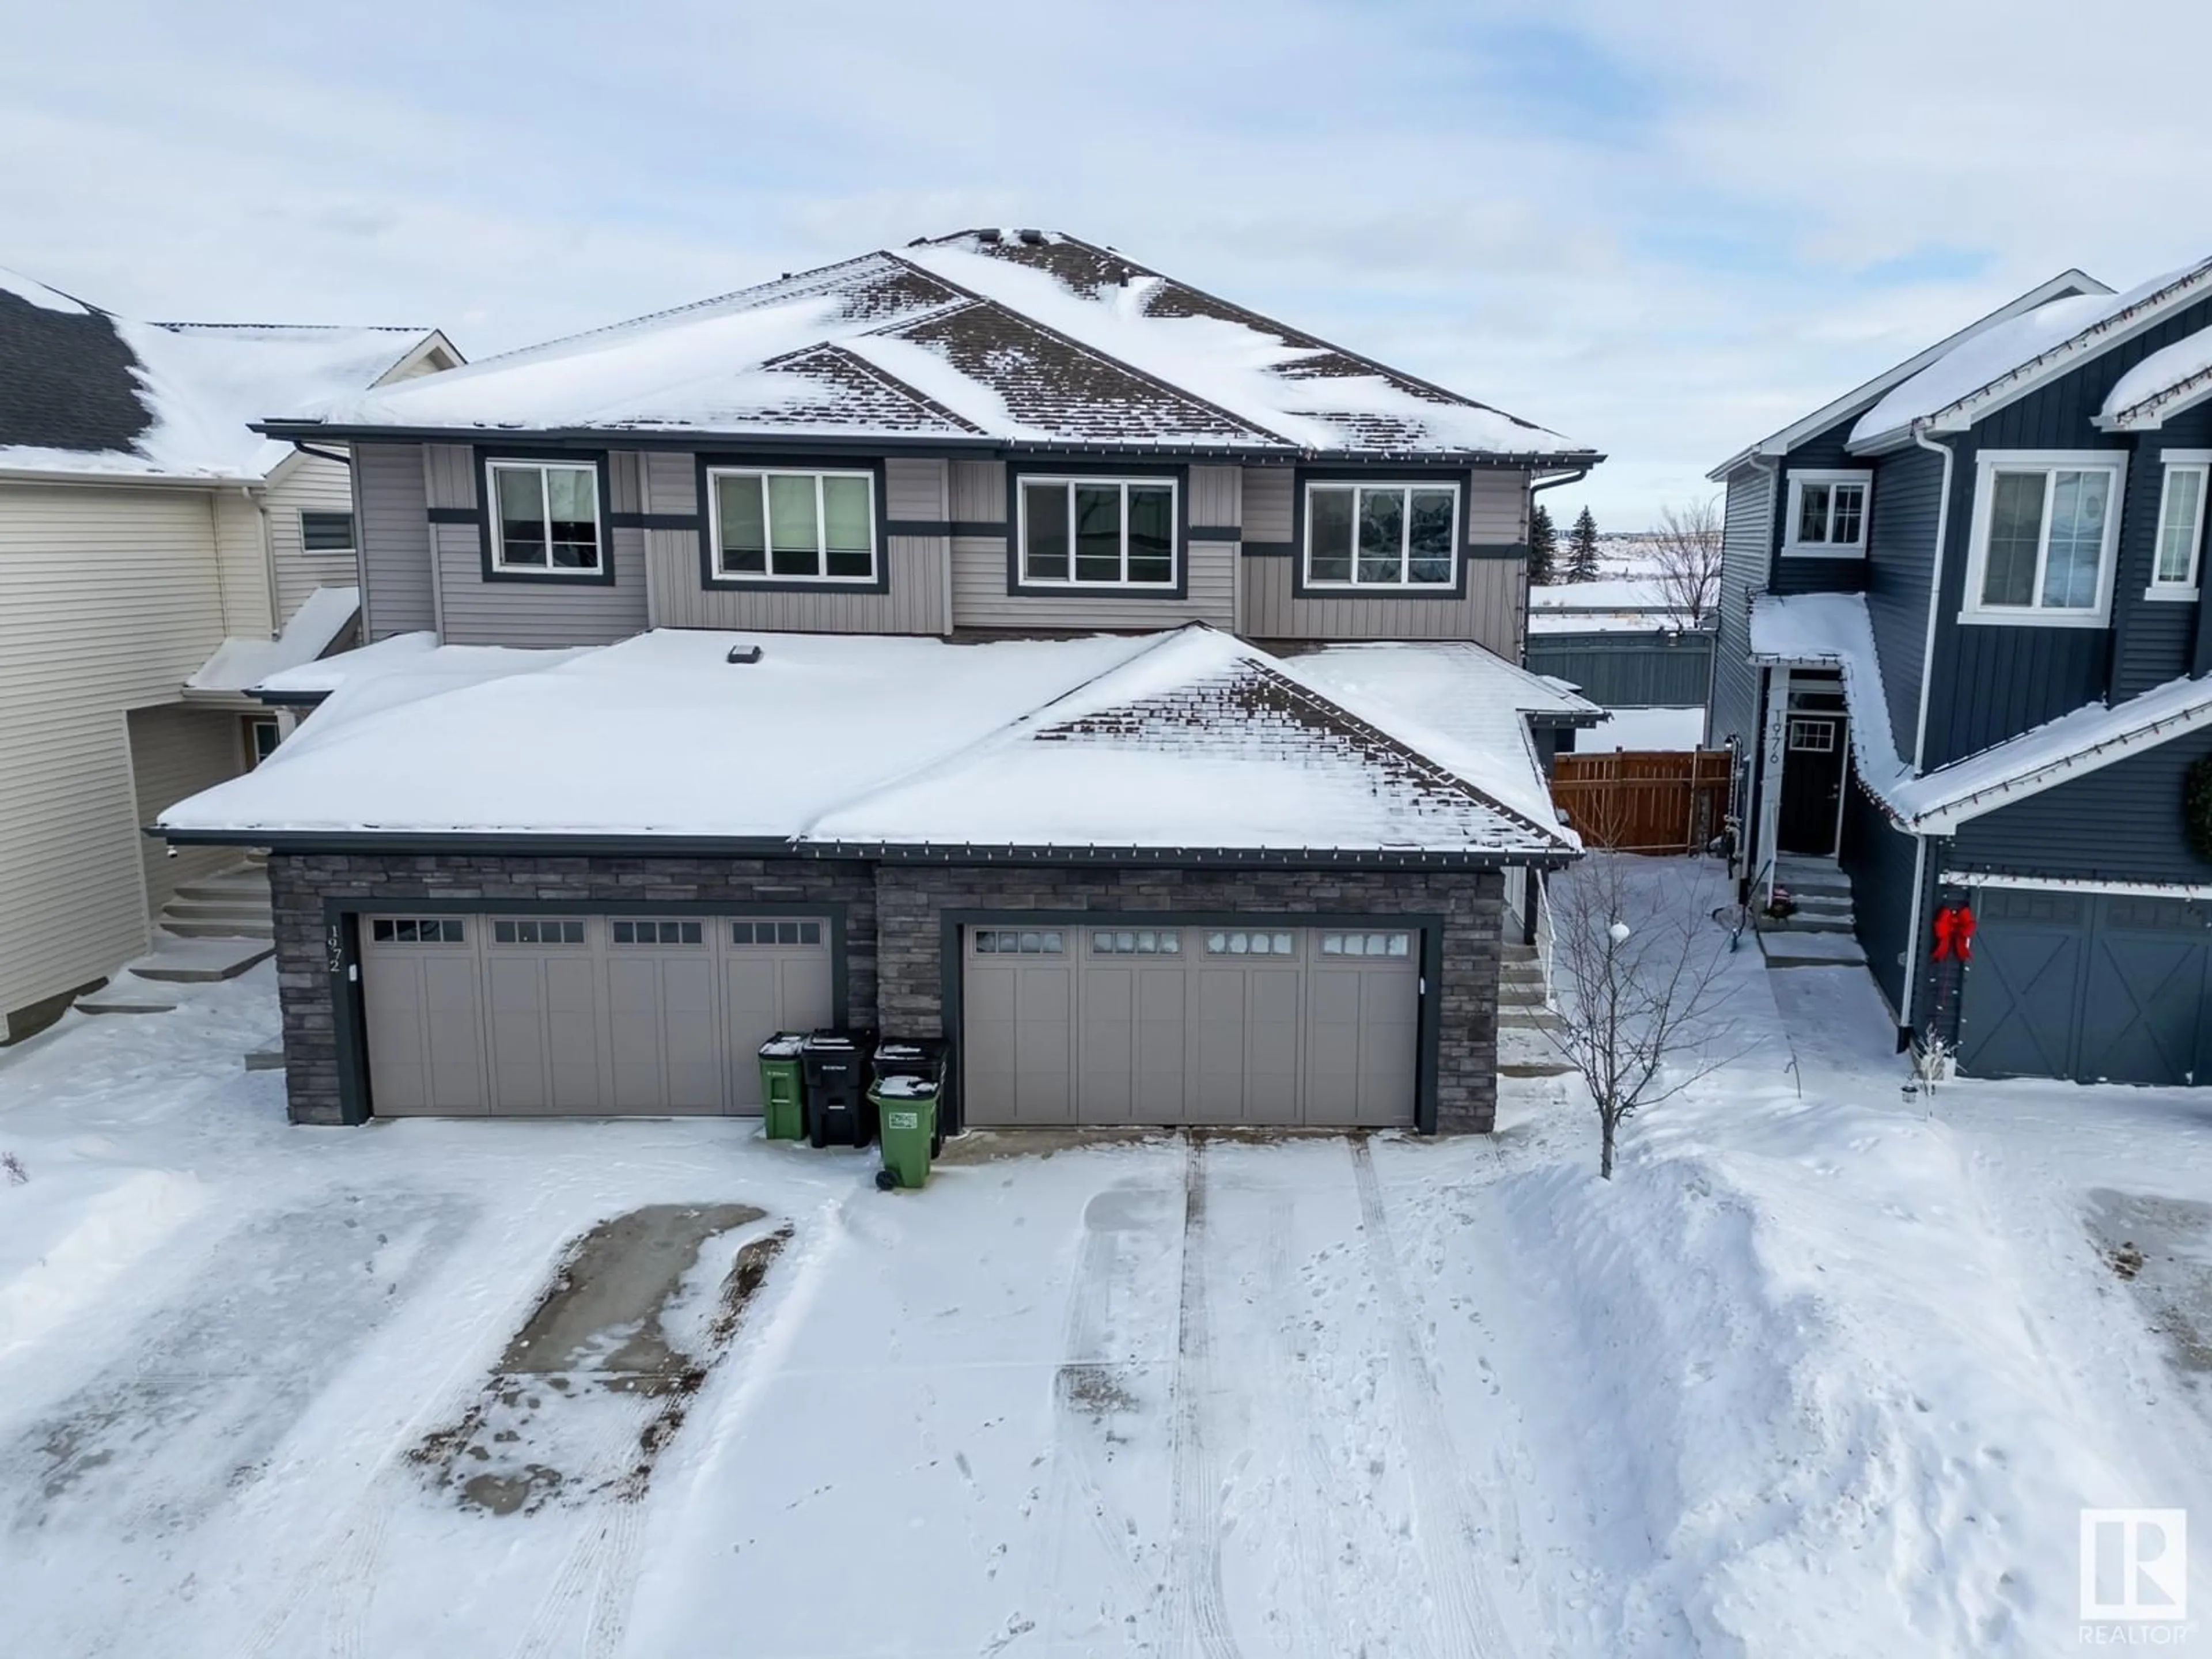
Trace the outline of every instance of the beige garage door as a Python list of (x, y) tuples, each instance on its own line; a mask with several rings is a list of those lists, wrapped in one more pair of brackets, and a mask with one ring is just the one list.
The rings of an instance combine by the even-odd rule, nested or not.
[(611, 915), (366, 916), (360, 926), (372, 1105), (377, 1115), (646, 1115), (757, 1114), (761, 1110), (756, 1048), (775, 1031), (826, 1026), (834, 1016), (828, 919)]
[(963, 1116), (969, 1124), (1146, 1124), (1407, 1126), (1415, 1121), (1420, 935), (1411, 928), (1170, 927), (1101, 925), (969, 927), (963, 940)]

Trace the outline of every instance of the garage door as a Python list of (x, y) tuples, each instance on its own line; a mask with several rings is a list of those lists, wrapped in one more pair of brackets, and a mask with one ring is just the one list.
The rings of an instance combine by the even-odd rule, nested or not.
[(378, 1115), (636, 1115), (756, 1114), (761, 1111), (756, 1048), (775, 1031), (828, 1025), (834, 1016), (828, 919), (568, 915), (363, 917), (360, 928), (372, 1107)]
[(965, 929), (963, 945), (963, 1119), (973, 1124), (1152, 1124), (1411, 1126), (1417, 1103), (1419, 933), (1404, 928), (1163, 927), (1121, 926), (984, 927)]
[(2212, 907), (2180, 900), (2052, 890), (1984, 888), (1974, 904), (1978, 929), (1962, 993), (1960, 1047), (1961, 1068), (1978, 1076), (2031, 1076), (2169, 1085), (2212, 1078)]

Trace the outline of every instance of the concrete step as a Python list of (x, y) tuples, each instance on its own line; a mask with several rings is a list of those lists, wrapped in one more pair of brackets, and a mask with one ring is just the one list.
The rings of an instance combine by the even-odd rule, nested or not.
[(1558, 1013), (1540, 1009), (1516, 1009), (1500, 1007), (1498, 1022), (1500, 1030), (1555, 1031), (1563, 1029), (1563, 1023)]
[(1541, 994), (1546, 984), (1545, 976), (1540, 969), (1531, 966), (1525, 968), (1510, 967), (1499, 975), (1500, 988), (1531, 990)]
[(275, 954), (273, 944), (263, 939), (161, 938), (152, 953), (126, 964), (126, 971), (144, 979), (172, 983), (204, 983), (234, 978)]
[(285, 1069), (285, 1057), (281, 1041), (262, 1048), (248, 1051), (244, 1057), (245, 1069), (250, 1072)]
[(1855, 928), (1852, 915), (1847, 912), (1840, 915), (1814, 914), (1800, 911), (1786, 918), (1762, 920), (1760, 932), (1770, 933), (1851, 933)]
[(77, 999), (72, 1006), (88, 1014), (146, 1014), (173, 1012), (178, 1005), (179, 994), (127, 974), (119, 975), (100, 990)]
[(270, 885), (266, 872), (257, 868), (226, 872), (181, 884), (174, 891), (173, 897), (190, 901), (256, 902), (265, 905), (270, 900)]
[(162, 933), (181, 939), (247, 939), (273, 940), (273, 922), (264, 918), (258, 921), (220, 921), (175, 920), (165, 917), (161, 924)]
[(1539, 953), (1536, 946), (1508, 941), (1501, 946), (1501, 963), (1509, 965), (1519, 963), (1534, 963), (1539, 961)]
[(1853, 899), (1850, 894), (1805, 893), (1792, 890), (1792, 896), (1801, 914), (1850, 915), (1853, 910)]
[(164, 906), (163, 914), (172, 918), (198, 920), (265, 919), (272, 914), (272, 902), (265, 891), (258, 895), (247, 892), (216, 898), (173, 897)]
[(1518, 1060), (1500, 1061), (1498, 1069), (1500, 1076), (1516, 1078), (1543, 1078), (1569, 1075), (1575, 1068), (1555, 1058), (1549, 1060)]
[(1800, 896), (1813, 893), (1850, 895), (1850, 878), (1832, 862), (1816, 860), (1784, 860), (1778, 861), (1774, 872), (1775, 882)]
[(1867, 958), (1855, 939), (1848, 935), (1823, 933), (1765, 933), (1760, 936), (1760, 945), (1770, 968), (1864, 966)]

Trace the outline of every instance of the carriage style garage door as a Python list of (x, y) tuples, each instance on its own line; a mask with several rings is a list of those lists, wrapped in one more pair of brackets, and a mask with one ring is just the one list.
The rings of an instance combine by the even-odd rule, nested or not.
[(1409, 928), (1159, 927), (1117, 925), (967, 927), (962, 948), (964, 1121), (971, 1124), (1147, 1124), (1412, 1126), (1417, 1106), (1420, 933)]
[(1982, 1076), (2029, 1076), (2167, 1085), (2212, 1080), (2212, 906), (2174, 899), (2070, 891), (1985, 888), (1976, 895), (1977, 931), (1964, 985), (1960, 1030), (1961, 1068)]
[(759, 1113), (757, 1045), (778, 1030), (826, 1026), (833, 1018), (830, 932), (828, 918), (543, 915), (363, 916), (360, 933), (372, 1107), (377, 1115), (644, 1115)]

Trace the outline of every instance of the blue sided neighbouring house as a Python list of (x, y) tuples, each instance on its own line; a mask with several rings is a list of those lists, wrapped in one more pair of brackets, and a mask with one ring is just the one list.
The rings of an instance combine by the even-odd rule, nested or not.
[(1803, 896), (1796, 923), (1831, 929), (1824, 944), (1849, 958), (1853, 935), (1907, 1042), (1950, 1050), (1966, 1073), (2172, 1085), (2212, 1080), (2212, 862), (2189, 801), (2212, 767), (2212, 620), (2201, 593), (2212, 455), (2212, 259), (2121, 294), (2071, 270), (1732, 459), (1711, 475), (1727, 484), (1726, 568), (1709, 741), (1737, 749), (1741, 877), (1762, 901), (1778, 883)]

